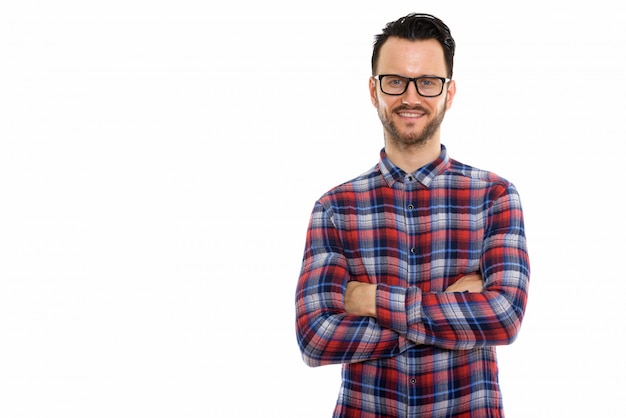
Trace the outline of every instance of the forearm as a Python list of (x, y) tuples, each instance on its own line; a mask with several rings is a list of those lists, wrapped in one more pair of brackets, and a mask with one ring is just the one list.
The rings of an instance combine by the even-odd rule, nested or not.
[(298, 288), (296, 304), (297, 330), (297, 338), (305, 363), (311, 366), (318, 366), (328, 364), (354, 362), (379, 358), (391, 357), (399, 353), (399, 335), (392, 330), (381, 327), (374, 319), (367, 316), (350, 314), (341, 306), (329, 302), (333, 300), (342, 299), (343, 291), (332, 296), (309, 292), (314, 288), (321, 288), (314, 284), (317, 280), (309, 278), (302, 281), (302, 285)]
[(304, 261), (296, 292), (296, 335), (305, 363), (311, 366), (318, 366), (328, 364), (354, 362), (379, 358), (391, 357), (399, 353), (399, 335), (392, 330), (381, 327), (373, 318), (347, 313), (344, 304), (344, 295), (348, 286), (350, 276), (345, 258), (337, 254), (319, 254)]
[(420, 314), (409, 321), (409, 338), (426, 344), (431, 344), (443, 347), (457, 349), (468, 349), (481, 346), (493, 346), (510, 344), (515, 340), (523, 318), (525, 299), (516, 299), (510, 295), (516, 291), (510, 289), (502, 291), (486, 290), (480, 293), (456, 293), (448, 294), (426, 293), (410, 295), (410, 303), (421, 305), (419, 309)]
[(476, 347), (508, 344), (514, 340), (522, 320), (525, 298), (520, 299), (510, 298), (506, 292), (487, 290), (479, 293), (465, 292), (446, 293), (442, 292), (422, 292), (419, 288), (415, 287), (409, 289), (379, 285), (377, 292), (377, 314), (380, 325), (394, 330), (400, 335), (417, 344), (427, 344), (449, 349), (468, 349)]
[(332, 364), (349, 363), (375, 359), (392, 357), (400, 353), (399, 336), (391, 330), (382, 328), (372, 318), (342, 314), (320, 314), (302, 315), (297, 317), (297, 339), (305, 363), (312, 367)]

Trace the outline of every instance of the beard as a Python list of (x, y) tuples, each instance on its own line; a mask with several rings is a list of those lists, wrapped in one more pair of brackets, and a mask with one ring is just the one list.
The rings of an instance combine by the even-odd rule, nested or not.
[[(421, 131), (411, 132), (405, 134), (401, 133), (397, 126), (388, 115), (384, 114), (378, 106), (378, 114), (385, 131), (385, 139), (393, 141), (403, 148), (414, 147), (419, 147), (425, 145), (439, 129), (446, 112), (445, 108), (436, 111), (433, 117)], [(430, 116), (431, 112), (420, 106), (408, 107), (410, 106), (401, 106), (390, 112), (393, 114), (399, 111), (406, 110), (417, 110), (424, 113), (425, 118)]]

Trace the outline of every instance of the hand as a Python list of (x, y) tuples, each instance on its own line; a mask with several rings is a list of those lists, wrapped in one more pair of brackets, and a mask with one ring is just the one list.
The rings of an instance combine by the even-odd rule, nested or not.
[(372, 284), (355, 281), (348, 282), (344, 296), (344, 307), (347, 313), (350, 314), (362, 316), (370, 316), (376, 318), (376, 284)]
[(484, 285), (481, 274), (470, 274), (464, 276), (459, 279), (445, 290), (445, 292), (463, 292), (468, 291), (471, 293), (478, 293), (482, 292), (484, 288)]

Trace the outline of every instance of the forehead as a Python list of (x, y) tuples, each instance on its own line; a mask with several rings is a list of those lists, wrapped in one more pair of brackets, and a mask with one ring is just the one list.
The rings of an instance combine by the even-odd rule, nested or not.
[(423, 40), (409, 40), (396, 37), (390, 37), (381, 47), (380, 53), (377, 66), (378, 74), (391, 73), (410, 76), (429, 75), (438, 75), (445, 76), (446, 72), (446, 68), (443, 49), (437, 40), (433, 39)]

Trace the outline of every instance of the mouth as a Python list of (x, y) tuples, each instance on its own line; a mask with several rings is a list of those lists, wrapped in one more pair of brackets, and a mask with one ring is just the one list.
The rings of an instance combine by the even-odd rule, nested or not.
[(414, 111), (400, 111), (396, 113), (399, 114), (397, 115), (403, 118), (414, 119), (420, 118), (426, 114), (424, 112)]
[(406, 119), (411, 119), (413, 120), (418, 119), (428, 114), (426, 110), (422, 108), (413, 108), (401, 107), (394, 112), (401, 118)]

